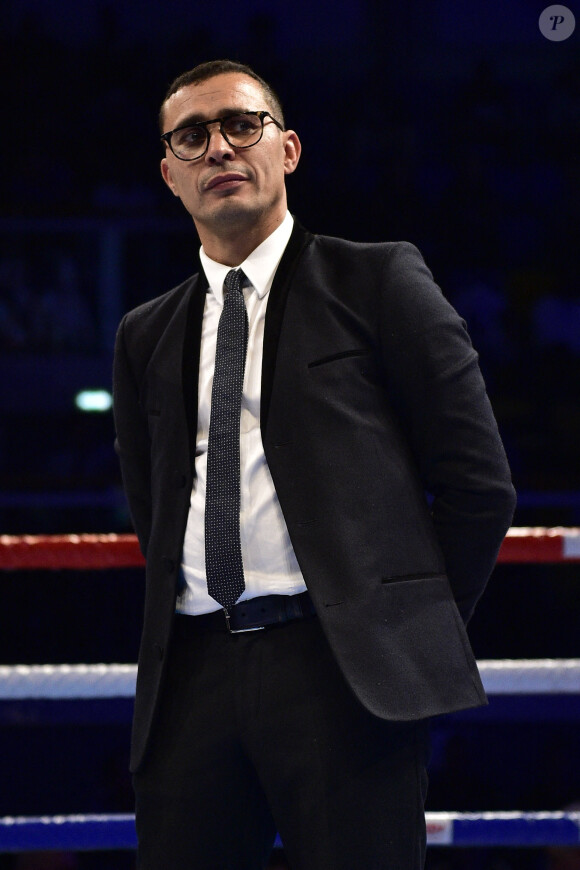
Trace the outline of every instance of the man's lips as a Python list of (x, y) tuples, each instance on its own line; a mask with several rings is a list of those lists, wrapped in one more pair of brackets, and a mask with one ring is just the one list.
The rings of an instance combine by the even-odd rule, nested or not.
[(246, 176), (239, 173), (224, 173), (226, 174), (221, 174), (210, 179), (204, 186), (204, 190), (207, 191), (225, 186), (233, 183), (247, 180)]

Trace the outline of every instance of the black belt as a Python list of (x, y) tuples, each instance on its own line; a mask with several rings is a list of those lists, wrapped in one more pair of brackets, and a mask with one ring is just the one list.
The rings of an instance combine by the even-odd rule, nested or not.
[(228, 631), (233, 634), (259, 630), (270, 626), (283, 624), (287, 622), (315, 615), (315, 610), (308, 592), (295, 595), (271, 595), (258, 597), (240, 602), (229, 609), (229, 613), (223, 609), (209, 613), (195, 616), (187, 616), (195, 630), (203, 631)]

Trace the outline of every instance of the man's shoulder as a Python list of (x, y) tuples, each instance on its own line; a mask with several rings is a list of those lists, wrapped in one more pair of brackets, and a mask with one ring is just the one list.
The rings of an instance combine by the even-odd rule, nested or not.
[(378, 281), (383, 287), (387, 281), (388, 286), (395, 287), (401, 280), (405, 281), (419, 277), (427, 277), (432, 280), (432, 276), (419, 249), (413, 243), (406, 241), (393, 241), (371, 242), (353, 241), (339, 237), (324, 235), (315, 235), (308, 249), (304, 265), (331, 277), (337, 275), (350, 276), (355, 280)]
[(410, 321), (429, 312), (433, 312), (433, 316), (442, 316), (449, 306), (417, 246), (409, 241), (361, 242), (330, 236), (318, 235), (313, 238), (303, 265), (315, 277), (315, 284), (337, 292), (363, 306), (378, 294), (389, 307), (389, 316), (393, 318), (400, 317)]
[(198, 291), (205, 293), (205, 283), (202, 273), (196, 273), (169, 291), (142, 304), (125, 314), (117, 331), (116, 352), (121, 348), (137, 364), (146, 365), (158, 345), (166, 335), (183, 333), (187, 326), (191, 300), (198, 297)]
[(294, 228), (292, 238), (302, 243), (305, 250), (309, 253), (332, 256), (338, 254), (352, 255), (353, 253), (364, 254), (371, 256), (382, 257), (396, 251), (418, 250), (412, 243), (405, 241), (393, 241), (389, 240), (373, 241), (357, 241), (348, 239), (344, 237), (312, 232), (304, 228), (298, 219), (294, 216)]
[(124, 323), (133, 327), (152, 327), (157, 324), (161, 327), (173, 317), (179, 308), (187, 303), (198, 284), (200, 279), (200, 273), (195, 273), (181, 283), (170, 290), (143, 303), (129, 311), (124, 317)]
[(313, 236), (313, 242), (310, 249), (314, 254), (331, 257), (335, 256), (358, 257), (367, 260), (403, 259), (422, 257), (418, 249), (413, 243), (406, 241), (378, 241), (370, 242), (349, 240), (341, 237), (319, 234)]

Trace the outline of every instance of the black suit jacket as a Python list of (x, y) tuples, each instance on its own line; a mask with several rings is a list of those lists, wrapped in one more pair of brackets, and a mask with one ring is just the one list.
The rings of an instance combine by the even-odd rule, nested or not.
[[(486, 703), (464, 626), (485, 586), (513, 513), (514, 495), (506, 459), (473, 349), (461, 319), (443, 297), (417, 249), (407, 243), (361, 244), (310, 234), (296, 225), (270, 290), (265, 327), (260, 420), (264, 450), (297, 559), (329, 643), (350, 686), (363, 705), (378, 716), (392, 720), (412, 720)], [(175, 289), (127, 314), (120, 325), (116, 345), (114, 382), (117, 446), (132, 519), (147, 561), (144, 627), (140, 649), (131, 764), (135, 770), (143, 758), (159, 693), (171, 631), (194, 468), (200, 335), (207, 283), (202, 270)]]

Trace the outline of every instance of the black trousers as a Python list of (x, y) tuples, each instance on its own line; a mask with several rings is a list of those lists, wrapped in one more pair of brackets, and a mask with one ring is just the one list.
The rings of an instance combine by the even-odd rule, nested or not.
[(365, 711), (345, 683), (315, 617), (240, 635), (197, 631), (195, 617), (177, 616), (168, 662), (168, 673), (148, 755), (134, 778), (139, 870), (259, 870), (266, 865), (277, 830), (293, 870), (422, 870), (425, 857), (424, 807), (429, 739), (427, 722), (396, 724), (384, 722)]

